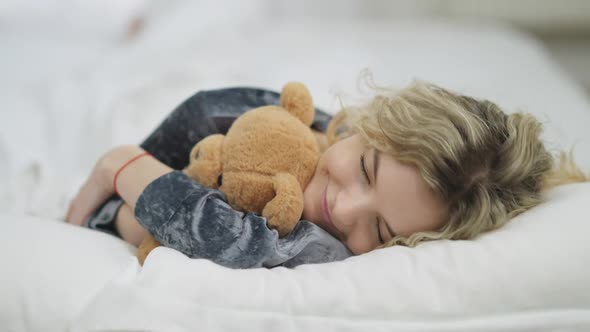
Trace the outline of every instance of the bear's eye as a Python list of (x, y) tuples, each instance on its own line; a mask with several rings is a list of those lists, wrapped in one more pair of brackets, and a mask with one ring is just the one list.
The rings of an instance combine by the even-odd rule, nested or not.
[(218, 186), (221, 186), (223, 182), (223, 175), (219, 175), (218, 180), (217, 178), (217, 182)]
[(200, 151), (199, 149), (196, 153), (194, 158), (197, 159), (201, 158), (200, 157)]

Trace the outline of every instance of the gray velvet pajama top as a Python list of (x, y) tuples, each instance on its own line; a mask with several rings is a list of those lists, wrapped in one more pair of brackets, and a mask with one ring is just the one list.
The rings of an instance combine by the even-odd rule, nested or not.
[[(175, 171), (157, 179), (147, 186), (140, 196), (135, 208), (135, 216), (139, 223), (164, 245), (177, 250), (193, 258), (205, 258), (230, 268), (246, 268), (282, 266), (293, 267), (301, 264), (322, 263), (341, 260), (352, 255), (345, 245), (318, 226), (302, 219), (292, 232), (283, 238), (279, 238), (277, 232), (268, 228), (264, 217), (235, 210), (229, 206), (223, 193), (202, 186), (180, 171)], [(246, 111), (256, 107), (280, 103), (280, 94), (268, 90), (252, 88), (229, 88), (198, 92), (183, 102), (141, 143), (141, 147), (165, 164), (176, 170), (181, 170), (188, 164), (190, 151), (195, 144), (208, 135), (220, 133), (225, 134), (235, 119)], [(113, 225), (117, 210), (123, 202), (120, 197), (114, 195), (98, 209), (87, 222), (88, 227), (119, 236)], [(319, 131), (324, 131), (330, 119), (330, 115), (317, 109), (312, 128)]]
[(203, 187), (180, 171), (174, 171), (157, 179), (147, 186), (139, 198), (135, 208), (135, 216), (142, 225), (151, 232), (154, 237), (164, 245), (178, 250), (190, 257), (209, 259), (221, 265), (234, 268), (273, 267), (278, 266), (293, 267), (301, 264), (322, 263), (341, 260), (351, 255), (348, 249), (339, 241), (313, 223), (303, 220), (298, 223), (292, 232), (283, 238), (279, 238), (278, 232), (267, 227), (265, 218), (252, 213), (244, 213), (233, 209), (226, 203), (224, 193)]

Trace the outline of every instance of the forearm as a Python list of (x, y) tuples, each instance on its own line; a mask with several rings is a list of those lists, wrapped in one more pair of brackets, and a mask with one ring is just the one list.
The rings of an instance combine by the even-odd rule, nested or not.
[[(116, 185), (118, 193), (121, 197), (131, 209), (133, 212), (137, 200), (147, 185), (161, 176), (174, 170), (151, 156), (144, 156), (134, 161), (125, 167), (118, 175)], [(108, 186), (113, 187), (113, 181), (117, 172), (126, 162), (146, 151), (137, 146), (122, 146), (113, 149), (103, 156), (99, 162), (100, 167), (102, 171), (102, 182)]]
[(115, 227), (120, 236), (126, 241), (134, 245), (134, 246), (138, 246), (144, 238), (149, 233), (139, 224), (134, 215), (134, 211), (127, 204), (123, 204), (118, 211), (117, 216), (115, 222)]
[[(235, 268), (270, 267), (279, 265), (292, 266), (304, 263), (318, 263), (342, 259), (350, 255), (345, 246), (320, 228), (309, 222), (300, 222), (294, 231), (283, 239), (279, 239), (277, 232), (267, 227), (265, 218), (252, 213), (245, 213), (235, 210), (226, 202), (223, 194), (219, 191), (203, 187), (181, 172), (173, 170), (152, 157), (140, 157), (124, 168), (117, 178), (117, 190), (127, 204), (120, 208), (125, 215), (120, 215), (127, 223), (120, 223), (117, 227), (124, 239), (136, 245), (145, 234), (144, 228), (164, 245), (180, 251), (193, 258), (206, 258), (225, 266)], [(111, 150), (100, 159), (97, 169), (101, 175), (101, 187), (113, 187), (112, 182), (118, 170), (130, 160), (144, 152), (141, 148), (134, 146), (124, 146)]]

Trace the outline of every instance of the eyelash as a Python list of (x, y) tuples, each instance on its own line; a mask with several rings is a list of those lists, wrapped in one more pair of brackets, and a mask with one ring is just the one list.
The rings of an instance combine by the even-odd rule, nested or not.
[(380, 228), (380, 224), (379, 219), (377, 219), (377, 223), (376, 224), (378, 235), (378, 239), (380, 244), (384, 244), (386, 242), (383, 239)]
[(365, 166), (365, 155), (366, 154), (362, 153), (360, 159), (360, 161), (361, 169), (368, 183), (370, 184), (370, 180), (368, 174), (368, 173)]
[[(360, 163), (361, 169), (368, 183), (370, 184), (370, 180), (366, 169), (365, 162), (365, 155), (366, 154), (362, 153), (360, 159)], [(381, 232), (380, 228), (380, 224), (378, 219), (376, 219), (376, 225), (379, 243), (383, 244), (384, 242)]]

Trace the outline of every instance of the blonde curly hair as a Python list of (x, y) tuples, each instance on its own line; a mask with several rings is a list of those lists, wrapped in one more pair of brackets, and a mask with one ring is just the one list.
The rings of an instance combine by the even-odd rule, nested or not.
[(377, 96), (367, 105), (360, 107), (344, 107), (329, 124), (327, 134), (329, 145), (351, 134), (359, 134), (365, 143), (383, 153), (388, 153), (399, 161), (416, 167), (434, 194), (447, 204), (449, 211), (449, 219), (442, 228), (433, 232), (418, 232), (408, 237), (396, 236), (380, 247), (396, 245), (414, 246), (421, 241), (444, 239), (472, 239), (480, 234), (500, 227), (517, 215), (539, 204), (542, 200), (542, 192), (557, 185), (590, 180), (575, 164), (571, 154), (560, 152), (556, 158), (548, 152), (539, 137), (543, 126), (534, 116), (524, 113), (505, 114), (495, 103), (485, 100), (479, 100), (452, 92), (427, 82), (418, 81), (399, 91), (390, 90)]

